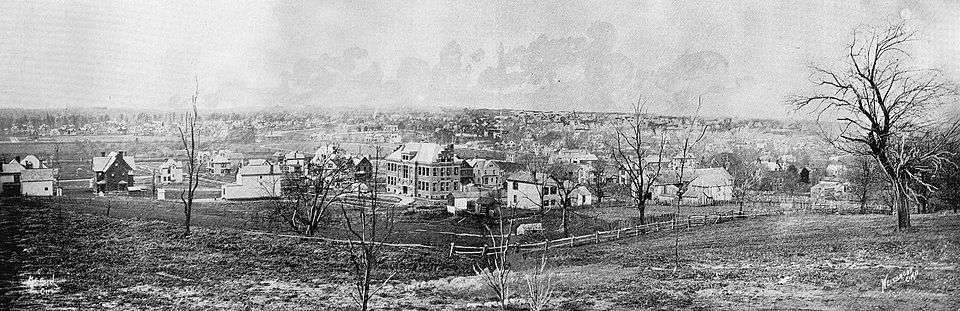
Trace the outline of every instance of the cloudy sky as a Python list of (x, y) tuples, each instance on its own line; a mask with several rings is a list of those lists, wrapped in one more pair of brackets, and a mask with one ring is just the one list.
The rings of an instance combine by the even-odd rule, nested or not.
[[(783, 117), (788, 110), (781, 103), (783, 98), (808, 86), (806, 64), (837, 61), (855, 29), (904, 19), (919, 32), (914, 55), (919, 66), (938, 68), (955, 81), (960, 78), (960, 1), (603, 1), (295, 1), (147, 1), (143, 0), (65, 1), (7, 0), (0, 3), (0, 107), (59, 107), (68, 106), (159, 107), (191, 92), (197, 76), (203, 93), (220, 92), (218, 108), (248, 105), (281, 105), (290, 101), (290, 75), (303, 61), (343, 55), (350, 47), (362, 49), (366, 63), (375, 64), (376, 80), (394, 81), (404, 58), (422, 60), (429, 67), (444, 61), (441, 51), (454, 41), (465, 54), (475, 53), (477, 67), (496, 66), (499, 45), (527, 56), (538, 38), (554, 39), (590, 37), (591, 26), (601, 22), (614, 26), (607, 53), (625, 57), (634, 80), (613, 91), (608, 87), (596, 92), (636, 93), (656, 101), (668, 101), (680, 81), (662, 81), (663, 74), (694, 63), (720, 64), (720, 68), (706, 74), (719, 86), (708, 98), (715, 114)], [(530, 106), (564, 109), (621, 110), (634, 95), (611, 96), (609, 100), (569, 105), (541, 99), (570, 97), (544, 95), (550, 90), (524, 97)], [(429, 104), (496, 106), (496, 100), (466, 102), (441, 98)], [(394, 84), (384, 82), (370, 97), (392, 97), (411, 88), (396, 86), (399, 91), (383, 91)], [(320, 95), (343, 86), (324, 86), (295, 94), (300, 98)], [(465, 79), (468, 96), (484, 93)], [(321, 107), (336, 103), (300, 99)], [(319, 64), (308, 76), (322, 76)]]

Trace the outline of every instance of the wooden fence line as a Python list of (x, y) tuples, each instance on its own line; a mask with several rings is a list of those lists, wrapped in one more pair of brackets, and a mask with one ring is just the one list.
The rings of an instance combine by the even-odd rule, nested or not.
[[(360, 241), (350, 240), (344, 240), (321, 237), (302, 236), (271, 233), (266, 232), (248, 231), (244, 232), (251, 235), (263, 235), (281, 237), (293, 238), (311, 240), (318, 240), (335, 243), (344, 244), (360, 244)], [(437, 247), (428, 245), (416, 244), (402, 244), (378, 242), (365, 242), (367, 243), (371, 243), (375, 245), (387, 246), (405, 248), (414, 248), (437, 249)]]
[(709, 215), (691, 215), (683, 219), (664, 221), (604, 231), (596, 231), (592, 234), (562, 238), (540, 242), (523, 244), (515, 243), (498, 246), (461, 246), (451, 242), (448, 254), (469, 255), (476, 255), (485, 256), (503, 254), (512, 250), (516, 252), (525, 252), (544, 251), (554, 248), (602, 243), (664, 230), (681, 230), (721, 223), (724, 219), (751, 218), (781, 214), (782, 211), (775, 212), (763, 211), (762, 213), (740, 214), (731, 211), (726, 214), (721, 213)]

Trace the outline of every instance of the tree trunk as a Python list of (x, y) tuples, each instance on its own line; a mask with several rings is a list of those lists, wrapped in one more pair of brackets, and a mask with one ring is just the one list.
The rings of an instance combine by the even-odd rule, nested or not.
[(564, 237), (569, 237), (568, 228), (567, 210), (568, 208), (565, 203), (562, 209), (562, 226)]
[(646, 199), (642, 198), (638, 200), (637, 205), (638, 212), (640, 219), (640, 225), (644, 225), (646, 224), (645, 217), (645, 203)]
[(896, 197), (894, 202), (897, 215), (897, 222), (899, 231), (905, 231), (909, 230), (911, 226), (910, 219), (910, 214), (908, 198), (906, 192), (905, 186), (898, 182), (895, 186), (896, 192)]

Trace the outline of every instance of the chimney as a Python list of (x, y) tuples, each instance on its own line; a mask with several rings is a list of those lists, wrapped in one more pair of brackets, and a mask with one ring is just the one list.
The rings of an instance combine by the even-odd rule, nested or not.
[(125, 151), (121, 150), (118, 150), (117, 152), (117, 156), (115, 157), (119, 158), (123, 158)]
[(21, 157), (19, 156), (15, 156), (15, 161), (19, 163), (21, 161)]
[(102, 151), (101, 150), (101, 155), (99, 156), (104, 157), (106, 156), (106, 152)]

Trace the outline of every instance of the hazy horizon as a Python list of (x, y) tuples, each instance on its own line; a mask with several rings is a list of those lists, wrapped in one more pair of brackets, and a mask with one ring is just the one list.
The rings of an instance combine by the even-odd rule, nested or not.
[(550, 1), (545, 3), (393, 1), (377, 2), (327, 1), (191, 2), (187, 1), (68, 3), (49, 1), (9, 1), (0, 3), (0, 68), (0, 108), (111, 107), (178, 107), (193, 91), (197, 76), (205, 106), (214, 109), (265, 107), (317, 108), (346, 106), (506, 108), (551, 110), (624, 111), (642, 95), (653, 113), (670, 114), (691, 105), (698, 94), (704, 94), (704, 113), (711, 116), (747, 116), (763, 118), (795, 118), (781, 100), (809, 86), (807, 64), (833, 62), (841, 57), (854, 29), (902, 21), (917, 30), (914, 54), (916, 66), (939, 69), (953, 82), (960, 78), (960, 2), (844, 1), (773, 3), (767, 1), (686, 3), (665, 1), (609, 2)]

